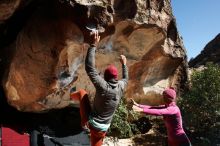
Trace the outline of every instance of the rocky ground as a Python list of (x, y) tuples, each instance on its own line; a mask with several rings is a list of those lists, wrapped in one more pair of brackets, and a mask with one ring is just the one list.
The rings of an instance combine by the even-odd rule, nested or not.
[(162, 134), (160, 134), (152, 130), (151, 129), (148, 133), (144, 134), (140, 134), (135, 136), (131, 138), (123, 139), (115, 139), (111, 137), (109, 137), (105, 138), (104, 142), (104, 146), (165, 146), (166, 144), (166, 136)]

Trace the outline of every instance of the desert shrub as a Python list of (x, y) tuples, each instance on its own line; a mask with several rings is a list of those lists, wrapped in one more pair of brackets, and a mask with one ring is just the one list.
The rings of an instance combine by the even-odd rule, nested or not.
[(133, 112), (133, 111), (128, 109), (125, 100), (125, 98), (123, 98), (120, 102), (118, 107), (115, 113), (110, 127), (108, 131), (108, 135), (119, 138), (128, 138), (133, 136), (134, 134), (139, 133), (139, 131), (137, 127), (137, 126), (132, 122), (138, 118), (138, 114)]
[(220, 67), (211, 63), (206, 65), (204, 69), (200, 71), (194, 71), (191, 76), (190, 84), (191, 86), (189, 90), (183, 94), (181, 100), (180, 98), (179, 102), (182, 112), (184, 124), (189, 131), (193, 132), (198, 134), (198, 135), (211, 138), (211, 137), (216, 138), (216, 136), (220, 134), (220, 130), (216, 130), (220, 127), (220, 92)]

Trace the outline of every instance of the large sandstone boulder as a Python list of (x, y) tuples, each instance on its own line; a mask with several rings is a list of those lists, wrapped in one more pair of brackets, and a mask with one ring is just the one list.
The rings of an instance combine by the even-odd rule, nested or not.
[[(186, 77), (186, 70), (185, 66), (186, 53), (176, 27), (175, 19), (172, 13), (170, 0), (98, 0), (94, 1), (86, 0), (44, 0), (37, 3), (37, 5), (19, 32), (16, 36), (15, 40), (11, 40), (10, 45), (4, 46), (4, 50), (12, 50), (11, 56), (8, 65), (4, 69), (3, 85), (7, 97), (8, 103), (21, 111), (35, 112), (39, 112), (55, 108), (62, 108), (70, 104), (69, 96), (70, 90), (73, 87), (86, 89), (91, 96), (94, 94), (94, 88), (86, 74), (84, 67), (84, 61), (87, 48), (83, 47), (83, 42), (89, 43), (89, 32), (85, 27), (95, 25), (100, 32), (101, 38), (96, 57), (96, 65), (100, 72), (102, 73), (108, 64), (115, 64), (121, 73), (121, 67), (118, 58), (120, 54), (124, 54), (128, 58), (129, 76), (129, 82), (125, 96), (128, 98), (133, 98), (142, 103), (154, 104), (158, 104), (162, 102), (161, 93), (163, 89), (169, 86), (174, 86), (178, 91)], [(13, 7), (7, 17), (0, 16), (0, 20), (10, 19), (10, 15), (15, 11), (15, 7)], [(14, 0), (14, 5), (18, 2)], [(33, 4), (33, 2), (26, 6)]]

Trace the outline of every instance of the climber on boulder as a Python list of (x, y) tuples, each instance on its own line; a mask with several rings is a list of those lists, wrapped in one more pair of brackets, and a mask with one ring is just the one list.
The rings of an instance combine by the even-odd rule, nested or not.
[(91, 146), (101, 146), (107, 131), (110, 126), (114, 113), (117, 108), (126, 86), (128, 82), (128, 70), (126, 64), (126, 58), (124, 55), (120, 55), (120, 61), (122, 65), (122, 79), (118, 81), (118, 72), (117, 68), (113, 65), (109, 65), (105, 70), (104, 74), (104, 78), (100, 76), (98, 72), (95, 67), (95, 54), (97, 45), (100, 40), (100, 37), (97, 31), (91, 36), (91, 43), (87, 53), (85, 64), (85, 69), (88, 75), (96, 90), (95, 98), (94, 99), (93, 108), (91, 108), (89, 103), (88, 96), (85, 90), (80, 90), (71, 95), (71, 99), (77, 96), (77, 98), (81, 100), (80, 105), (81, 120), (81, 124), (84, 128), (84, 126), (88, 125), (91, 135)]

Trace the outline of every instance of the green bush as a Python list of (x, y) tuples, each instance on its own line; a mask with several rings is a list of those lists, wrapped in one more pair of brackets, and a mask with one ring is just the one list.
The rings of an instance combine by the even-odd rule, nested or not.
[(191, 86), (189, 90), (183, 94), (181, 100), (180, 98), (179, 102), (182, 112), (184, 124), (185, 125), (187, 129), (200, 135), (202, 135), (206, 137), (213, 137), (213, 135), (220, 134), (220, 130), (216, 131), (216, 128), (219, 127), (220, 117), (220, 82), (220, 66), (216, 65), (210, 63), (205, 66), (204, 70), (200, 71), (194, 71), (191, 76), (190, 84)]
[(108, 135), (119, 138), (127, 138), (132, 137), (134, 133), (138, 133), (139, 132), (135, 124), (132, 124), (132, 121), (137, 119), (138, 115), (131, 110), (128, 109), (125, 102), (125, 98), (123, 98), (120, 102), (118, 107), (115, 113), (110, 127), (108, 131)]

